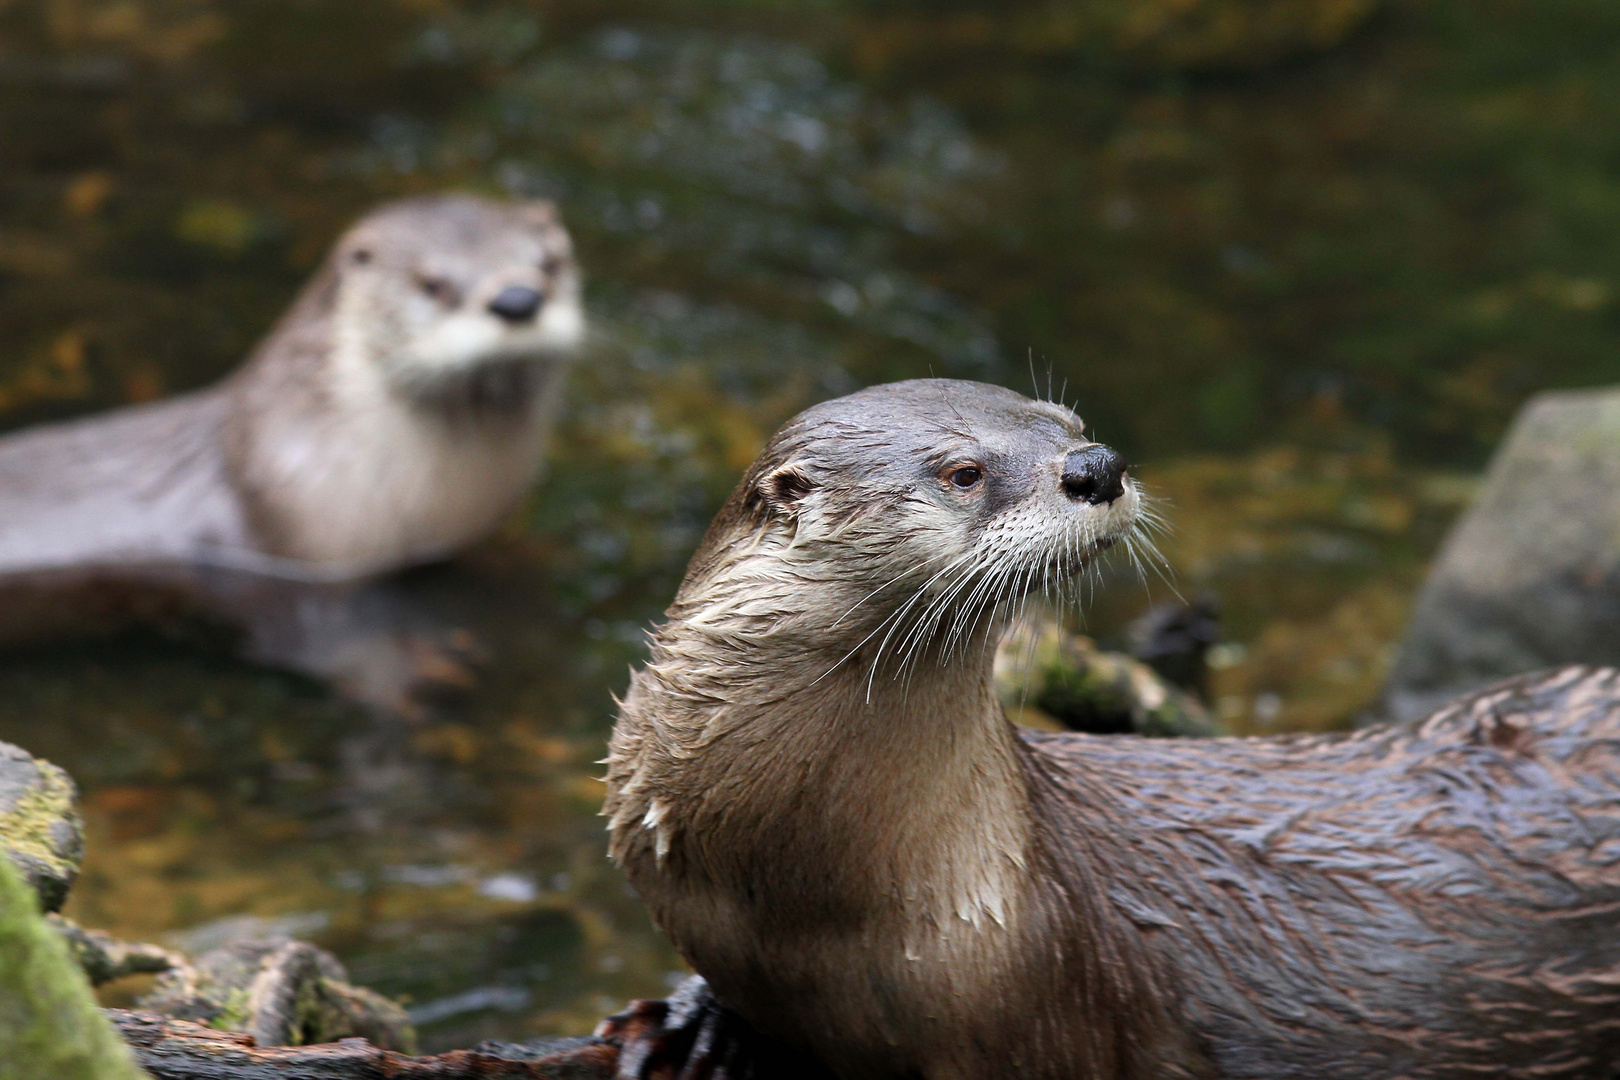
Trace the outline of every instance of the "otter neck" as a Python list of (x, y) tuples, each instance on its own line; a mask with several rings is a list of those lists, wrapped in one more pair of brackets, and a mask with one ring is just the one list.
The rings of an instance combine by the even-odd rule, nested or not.
[(636, 676), (614, 743), (609, 780), (614, 849), (648, 899), (680, 920), (675, 894), (710, 891), (802, 925), (824, 921), (903, 944), (907, 951), (950, 949), (965, 938), (1000, 931), (1018, 919), (1031, 835), (1029, 800), (1012, 730), (997, 702), (991, 680), (993, 639), (960, 643), (950, 658), (923, 654), (904, 678), (880, 668), (873, 678), (870, 655), (858, 652), (833, 668), (838, 655), (797, 642), (736, 638), (701, 619), (667, 623), (654, 643), (652, 662)]

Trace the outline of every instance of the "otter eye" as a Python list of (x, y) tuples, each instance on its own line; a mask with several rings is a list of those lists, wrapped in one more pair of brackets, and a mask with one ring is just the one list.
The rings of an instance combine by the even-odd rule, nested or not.
[(953, 470), (948, 477), (950, 483), (954, 486), (961, 489), (968, 489), (979, 483), (982, 478), (982, 473), (979, 468), (972, 466), (965, 466)]
[(452, 290), (450, 282), (443, 277), (431, 276), (423, 276), (418, 279), (419, 286), (425, 294), (437, 300), (444, 300), (449, 298)]
[(353, 251), (350, 255), (350, 261), (357, 265), (367, 265), (372, 261), (373, 255), (369, 249), (361, 248)]

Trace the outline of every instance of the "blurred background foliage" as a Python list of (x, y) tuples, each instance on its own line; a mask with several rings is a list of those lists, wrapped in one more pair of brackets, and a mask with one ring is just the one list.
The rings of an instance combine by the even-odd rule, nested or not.
[[(1537, 389), (1610, 383), (1620, 372), (1611, 342), (1620, 311), (1620, 6), (1592, 0), (316, 0), (0, 0), (0, 430), (188, 390), (239, 364), (347, 222), (383, 197), (453, 187), (558, 199), (582, 253), (595, 332), (543, 485), (497, 541), (416, 583), (476, 624), (497, 659), (476, 698), (408, 732), (381, 733), (316, 688), (247, 668), (183, 633), (0, 656), (1, 736), (61, 762), (86, 785), (92, 848), (78, 913), (88, 922), (147, 936), (238, 915), (305, 920), (363, 981), (413, 997), (433, 1048), (488, 1034), (580, 1029), (626, 994), (659, 992), (673, 960), (602, 862), (590, 772), (644, 624), (664, 606), (707, 519), (774, 425), (807, 403), (873, 382), (935, 373), (1061, 393), (1167, 502), (1171, 574), (1180, 590), (1219, 596), (1230, 641), (1218, 651), (1211, 705), (1235, 731), (1342, 726), (1376, 691), (1426, 561), (1515, 408)], [(1120, 579), (1099, 594), (1086, 626), (1105, 643), (1165, 585)]]
[(1604, 337), (1614, 317), (1614, 36), (1620, 13), (1597, 1), (1372, 4), (1372, 0), (1123, 0), (1057, 3), (531, 3), (13, 0), (0, 10), (0, 90), (9, 170), (4, 182), (4, 402), (9, 423), (196, 385), (234, 365), (342, 224), (380, 195), (450, 184), (541, 191), (563, 196), (599, 287), (630, 293), (664, 288), (705, 306), (803, 327), (807, 340), (766, 345), (865, 382), (927, 368), (1024, 379), (1029, 354), (1067, 384), (1105, 434), (1147, 457), (1302, 437), (1326, 403), (1424, 459), (1476, 465), (1527, 391), (1613, 377)]

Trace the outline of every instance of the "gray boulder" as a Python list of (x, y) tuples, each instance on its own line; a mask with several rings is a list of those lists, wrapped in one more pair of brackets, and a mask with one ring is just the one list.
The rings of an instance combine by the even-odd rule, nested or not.
[(82, 854), (82, 825), (75, 805), (76, 793), (73, 783), (61, 769), (10, 744), (0, 743), (0, 848), (39, 897), (44, 911), (59, 910), (77, 873)]
[(1385, 719), (1414, 719), (1454, 696), (1502, 677), (1566, 663), (1620, 665), (1620, 389), (1540, 394), (1524, 408), (1491, 463), (1476, 501), (1446, 540), (1421, 593), (1381, 703)]

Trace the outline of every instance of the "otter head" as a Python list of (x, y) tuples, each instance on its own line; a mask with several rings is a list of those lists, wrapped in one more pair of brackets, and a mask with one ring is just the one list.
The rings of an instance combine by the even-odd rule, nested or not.
[(580, 342), (584, 329), (579, 280), (569, 237), (550, 202), (509, 203), (461, 194), (395, 201), (366, 216), (342, 238), (331, 260), (336, 275), (335, 316), (341, 347), (381, 370), (389, 384), (408, 396), (426, 399), (453, 397), (489, 398), (492, 405), (527, 396), (533, 384), (521, 375), (535, 361), (561, 357)]
[(760, 628), (796, 638), (804, 648), (850, 650), (870, 645), (873, 657), (916, 656), (995, 632), (1013, 608), (1034, 590), (1062, 594), (1100, 551), (1132, 535), (1143, 515), (1141, 495), (1118, 452), (1086, 438), (1080, 417), (1062, 406), (982, 383), (929, 379), (879, 386), (807, 409), (779, 431), (747, 474), (700, 549), (673, 613), (724, 624), (730, 634)]

